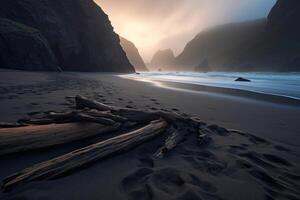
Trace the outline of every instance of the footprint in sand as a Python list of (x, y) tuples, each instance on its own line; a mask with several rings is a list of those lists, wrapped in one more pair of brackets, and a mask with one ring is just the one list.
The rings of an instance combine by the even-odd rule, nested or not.
[(215, 199), (220, 199), (216, 194), (218, 189), (210, 183), (202, 180), (196, 176), (186, 171), (181, 171), (175, 168), (169, 167), (164, 168), (156, 169), (153, 170), (148, 168), (140, 168), (131, 174), (124, 178), (121, 184), (123, 190), (129, 197), (129, 199), (137, 200), (140, 199), (148, 199), (154, 195), (163, 195), (164, 199), (173, 199), (174, 197), (177, 199), (200, 199), (204, 198)]
[(252, 176), (260, 181), (268, 187), (275, 188), (279, 190), (284, 190), (286, 189), (281, 182), (277, 180), (269, 174), (266, 172), (262, 170), (254, 169), (249, 172)]
[(38, 111), (36, 112), (31, 112), (27, 113), (27, 115), (32, 116), (38, 115), (42, 113)]
[(291, 151), (291, 150), (287, 148), (280, 145), (275, 145), (274, 148), (280, 151), (286, 152), (290, 153)]
[(279, 157), (275, 155), (269, 154), (263, 154), (263, 157), (267, 160), (271, 162), (279, 165), (288, 166), (292, 166), (292, 164), (288, 162), (288, 161), (283, 158)]
[(153, 159), (149, 156), (143, 156), (139, 158), (140, 163), (141, 163), (140, 165), (144, 167), (154, 168), (152, 167), (154, 167), (154, 163)]
[(160, 110), (165, 112), (169, 112), (169, 110), (167, 109), (161, 108)]
[(260, 154), (259, 154), (255, 152), (249, 151), (245, 153), (241, 153), (237, 155), (239, 156), (247, 159), (258, 166), (268, 169), (277, 169), (277, 167), (273, 164), (263, 159)]

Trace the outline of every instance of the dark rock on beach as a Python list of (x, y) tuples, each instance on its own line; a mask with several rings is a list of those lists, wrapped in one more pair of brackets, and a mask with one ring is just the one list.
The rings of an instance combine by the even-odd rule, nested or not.
[(47, 41), (39, 31), (35, 29), (13, 21), (4, 18), (0, 18), (0, 68), (17, 69), (24, 69), (36, 71), (60, 71), (60, 68), (58, 67), (58, 63)]
[(251, 80), (240, 77), (238, 78), (234, 81), (241, 82), (251, 82)]
[[(47, 39), (54, 54), (62, 70), (71, 71), (97, 71), (120, 72), (134, 72), (134, 69), (128, 60), (125, 53), (121, 47), (119, 37), (114, 31), (108, 17), (96, 3), (92, 0), (42, 0), (38, 1), (34, 0), (2, 0), (0, 3), (0, 17), (4, 17), (34, 28), (40, 31), (43, 36)], [(25, 67), (24, 70), (31, 70)]]

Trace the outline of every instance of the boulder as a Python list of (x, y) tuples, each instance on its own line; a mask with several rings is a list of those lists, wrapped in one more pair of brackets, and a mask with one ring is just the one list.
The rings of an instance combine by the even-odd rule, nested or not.
[(240, 77), (239, 77), (234, 81), (239, 82), (251, 82), (251, 80)]

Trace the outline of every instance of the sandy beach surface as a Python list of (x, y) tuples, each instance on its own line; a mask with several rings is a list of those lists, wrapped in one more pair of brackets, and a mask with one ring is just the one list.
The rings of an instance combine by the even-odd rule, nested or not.
[[(189, 141), (175, 150), (173, 154), (162, 160), (155, 160), (151, 157), (153, 148), (159, 144), (155, 141), (139, 147), (131, 151), (97, 163), (72, 175), (55, 180), (34, 182), (17, 188), (10, 192), (0, 192), (0, 199), (135, 199), (251, 199), (255, 200), (264, 199), (298, 199), (300, 195), (300, 156), (300, 130), (299, 126), (300, 112), (299, 102), (260, 94), (251, 94), (232, 90), (196, 87), (186, 84), (140, 81), (126, 79), (114, 74), (80, 73), (40, 73), (0, 71), (0, 122), (14, 122), (19, 119), (31, 117), (45, 111), (65, 111), (70, 110), (73, 104), (72, 97), (79, 94), (109, 105), (114, 105), (123, 107), (156, 110), (167, 110), (196, 115), (204, 122), (221, 126), (230, 129), (240, 130), (253, 135), (246, 140), (244, 136), (217, 137), (211, 150), (193, 148), (193, 141)], [(33, 152), (25, 152), (21, 155), (8, 155), (0, 158), (0, 180), (13, 173), (39, 162), (47, 160), (84, 146), (91, 141), (83, 141)]]

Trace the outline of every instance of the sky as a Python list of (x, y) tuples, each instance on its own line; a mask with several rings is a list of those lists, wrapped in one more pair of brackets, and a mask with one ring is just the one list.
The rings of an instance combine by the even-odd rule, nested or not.
[(266, 17), (276, 0), (95, 0), (109, 17), (116, 33), (131, 41), (136, 45), (145, 61), (149, 62), (155, 52), (161, 49), (166, 49), (171, 48), (176, 55), (180, 53), (188, 42), (194, 38), (201, 31), (214, 26), (227, 23), (251, 20), (259, 18)]

